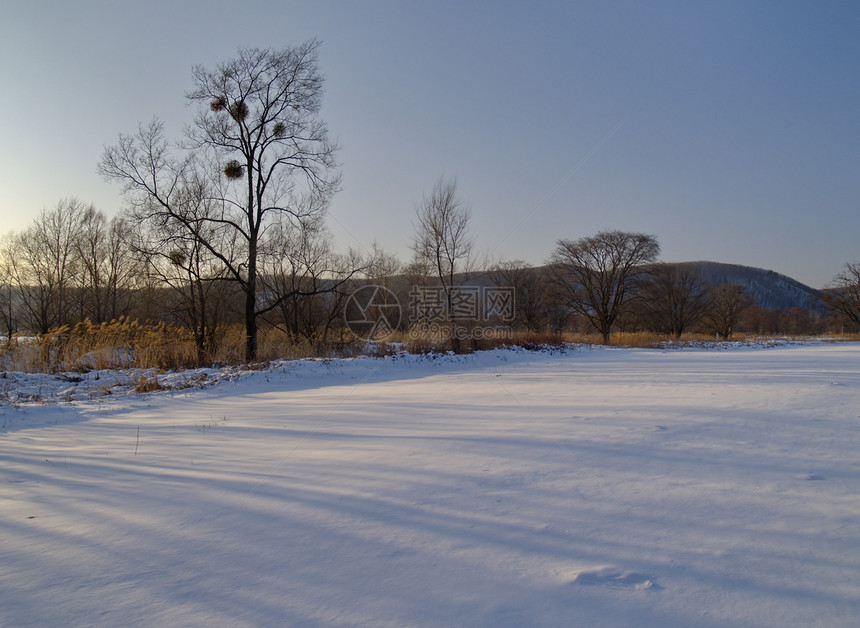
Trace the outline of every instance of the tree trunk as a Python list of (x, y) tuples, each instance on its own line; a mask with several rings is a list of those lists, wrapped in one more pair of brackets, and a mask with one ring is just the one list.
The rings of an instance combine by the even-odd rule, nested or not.
[[(256, 295), (256, 273), (257, 260), (258, 226), (252, 218), (254, 214), (253, 207), (249, 206), (248, 210), (249, 224), (249, 231), (247, 277), (245, 284), (245, 317), (246, 337), (245, 358), (246, 362), (252, 362), (256, 360), (258, 351), (257, 338)], [(249, 198), (254, 198), (250, 195), (252, 191), (250, 171), (249, 172)], [(261, 200), (257, 198), (258, 206)]]
[(600, 326), (600, 331), (602, 339), (602, 344), (607, 346), (610, 344), (611, 332), (611, 324), (603, 320)]
[(246, 287), (245, 314), (246, 340), (245, 351), (245, 358), (247, 362), (252, 362), (256, 360), (257, 356), (257, 324), (255, 306), (255, 278), (251, 279), (250, 273)]

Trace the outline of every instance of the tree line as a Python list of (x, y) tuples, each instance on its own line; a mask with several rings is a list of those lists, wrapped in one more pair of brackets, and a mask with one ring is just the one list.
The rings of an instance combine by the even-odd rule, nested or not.
[(825, 317), (807, 309), (795, 308), (783, 312), (758, 308), (742, 284), (711, 284), (695, 264), (659, 263), (660, 246), (655, 236), (615, 230), (573, 240), (560, 239), (543, 266), (535, 268), (521, 261), (498, 262), (476, 272), (472, 238), (468, 227), (472, 212), (457, 198), (456, 181), (438, 180), (431, 193), (418, 205), (416, 231), (413, 247), (413, 278), (432, 276), (446, 291), (449, 306), (458, 281), (462, 284), (484, 273), (493, 285), (511, 287), (515, 296), (515, 328), (528, 331), (550, 330), (556, 333), (573, 330), (598, 334), (605, 345), (609, 343), (613, 331), (649, 331), (679, 339), (686, 332), (700, 332), (728, 340), (739, 330), (757, 333), (819, 334), (828, 331), (856, 331), (860, 326), (860, 264), (847, 264), (822, 299), (830, 308), (831, 316)]
[[(199, 364), (207, 364), (216, 356), (225, 328), (243, 323), (245, 296), (242, 285), (231, 280), (222, 263), (194, 237), (166, 235), (167, 225), (137, 220), (125, 213), (110, 219), (90, 205), (71, 197), (44, 211), (22, 232), (6, 234), (0, 242), (0, 321), (3, 333), (10, 341), (15, 333), (41, 335), (85, 321), (98, 325), (122, 318), (156, 324), (163, 321), (187, 330), (193, 337)], [(264, 270), (258, 281), (262, 298), (257, 298), (257, 319), (284, 337), (286, 344), (307, 345), (310, 351), (320, 351), (336, 337), (343, 340), (341, 317), (344, 302), (355, 283), (348, 280), (370, 265), (353, 254), (342, 255), (333, 251), (321, 225), (293, 233), (280, 232), (257, 261)]]
[[(355, 289), (370, 282), (387, 286), (405, 306), (412, 285), (440, 285), (451, 309), (451, 296), (459, 286), (481, 284), (510, 288), (515, 296), (511, 330), (521, 333), (596, 333), (607, 344), (615, 331), (646, 331), (677, 338), (691, 331), (728, 339), (736, 332), (803, 334), (860, 330), (860, 314), (855, 266), (850, 265), (837, 281), (842, 283), (826, 296), (833, 308), (829, 318), (801, 308), (781, 312), (756, 307), (741, 285), (712, 285), (703, 279), (696, 264), (658, 263), (659, 245), (652, 235), (614, 231), (574, 240), (560, 240), (544, 266), (534, 267), (517, 260), (478, 266), (472, 258), (474, 244), (468, 232), (469, 214), (457, 198), (455, 184), (442, 182), (418, 206), (413, 258), (408, 265), (377, 248), (365, 255), (335, 253), (322, 225), (279, 234), (260, 257), (259, 322), (290, 345), (303, 345), (316, 354), (355, 341), (343, 325), (346, 301)], [(0, 244), (0, 319), (6, 336), (19, 332), (42, 334), (83, 321), (103, 323), (124, 317), (152, 323), (169, 322), (187, 330), (194, 337), (198, 364), (212, 362), (226, 327), (243, 324), (245, 297), (242, 286), (231, 280), (224, 266), (194, 238), (165, 237), (163, 226), (122, 214), (110, 219), (90, 205), (71, 197), (42, 212), (24, 232), (6, 235)], [(415, 321), (403, 316), (398, 330), (405, 332)], [(451, 335), (453, 350), (469, 349)], [(458, 228), (444, 224), (452, 219)]]
[[(754, 307), (740, 285), (709, 286), (690, 265), (658, 264), (660, 248), (655, 236), (613, 230), (574, 240), (560, 240), (542, 267), (533, 269), (521, 262), (477, 263), (468, 209), (458, 197), (456, 182), (440, 179), (417, 205), (412, 260), (406, 265), (375, 246), (366, 252), (335, 252), (325, 225), (327, 208), (341, 181), (336, 146), (320, 116), (323, 82), (318, 66), (318, 41), (281, 49), (240, 49), (236, 58), (213, 68), (194, 67), (188, 100), (197, 110), (182, 138), (170, 139), (158, 119), (143, 124), (105, 149), (98, 166), (103, 177), (122, 186), (125, 208), (111, 220), (92, 205), (70, 197), (43, 211), (25, 231), (5, 235), (0, 248), (0, 321), (10, 340), (15, 332), (43, 333), (84, 320), (99, 323), (124, 317), (146, 321), (169, 321), (192, 333), (200, 364), (211, 361), (225, 326), (242, 325), (245, 361), (257, 359), (259, 327), (282, 334), (286, 343), (325, 347), (349, 341), (343, 318), (343, 305), (356, 286), (369, 282), (405, 285), (431, 282), (442, 287), (450, 311), (455, 288), (480, 276), (494, 284), (511, 287), (516, 296), (516, 330), (591, 330), (608, 343), (614, 330), (644, 329), (676, 337), (700, 329), (727, 339), (744, 324), (766, 334), (776, 323)], [(836, 279), (828, 302), (848, 327), (860, 325), (860, 267), (849, 264)], [(822, 323), (793, 313), (793, 325), (809, 331)]]

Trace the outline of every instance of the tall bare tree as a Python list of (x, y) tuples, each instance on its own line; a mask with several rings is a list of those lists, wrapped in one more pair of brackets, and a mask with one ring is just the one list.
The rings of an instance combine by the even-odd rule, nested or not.
[[(105, 177), (122, 181), (138, 220), (173, 221), (189, 234), (202, 233), (202, 223), (219, 234), (216, 242), (200, 241), (223, 265), (230, 279), (238, 283), (244, 295), (245, 347), (246, 359), (253, 360), (257, 353), (257, 319), (262, 313), (258, 303), (259, 264), (269, 224), (285, 213), (299, 220), (323, 220), (329, 197), (338, 189), (340, 179), (335, 158), (337, 145), (329, 140), (326, 124), (320, 118), (323, 80), (318, 70), (318, 41), (280, 49), (240, 49), (236, 58), (210, 70), (200, 66), (193, 68), (194, 88), (186, 95), (199, 109), (177, 158), (158, 122), (140, 127), (137, 136), (121, 136), (117, 145), (106, 149), (99, 168)], [(176, 202), (176, 193), (199, 179), (206, 179), (206, 195), (214, 202), (209, 213), (188, 216)], [(239, 246), (223, 251), (217, 242), (238, 242)], [(267, 302), (262, 310), (275, 307)]]
[(600, 333), (604, 344), (609, 344), (612, 327), (631, 297), (635, 295), (638, 281), (645, 271), (644, 265), (654, 262), (659, 254), (660, 248), (655, 236), (617, 231), (605, 231), (592, 236), (575, 240), (559, 240), (549, 262), (550, 276), (571, 309), (585, 316), (595, 330)]
[(459, 351), (460, 345), (454, 313), (453, 302), (458, 273), (463, 273), (471, 269), (474, 240), (469, 229), (471, 210), (462, 204), (457, 195), (457, 181), (447, 181), (440, 176), (430, 194), (425, 196), (416, 209), (415, 235), (412, 244), (416, 262), (429, 268), (434, 278), (438, 280), (444, 292), (448, 316), (451, 324), (452, 340), (454, 350)]

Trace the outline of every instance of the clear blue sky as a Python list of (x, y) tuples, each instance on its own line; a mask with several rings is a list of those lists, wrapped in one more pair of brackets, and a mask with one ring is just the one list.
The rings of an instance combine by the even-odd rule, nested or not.
[(821, 288), (849, 261), (860, 260), (860, 2), (730, 2), (438, 2), (324, 1), (20, 2), (3, 1), (0, 29), (0, 232), (23, 229), (44, 208), (73, 195), (112, 215), (121, 205), (120, 189), (101, 180), (95, 169), (104, 146), (157, 115), (177, 137), (193, 115), (184, 98), (193, 64), (212, 66), (233, 56), (238, 46), (281, 47), (316, 37), (322, 40), (321, 69), (327, 78), (324, 117), (342, 145), (343, 189), (332, 203), (330, 224), (339, 248), (370, 246), (374, 241), (406, 260), (415, 204), (441, 174), (457, 178), (462, 199), (471, 206), (478, 246), (498, 258), (544, 262), (559, 238), (578, 238), (605, 229), (643, 231), (659, 237), (665, 261), (711, 260), (769, 268)]

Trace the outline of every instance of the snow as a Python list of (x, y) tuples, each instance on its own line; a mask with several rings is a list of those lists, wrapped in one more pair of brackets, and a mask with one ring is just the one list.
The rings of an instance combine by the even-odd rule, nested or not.
[(468, 356), (406, 356), (278, 363), (263, 371), (224, 369), (157, 376), (163, 385), (188, 387), (140, 395), (131, 390), (132, 373), (89, 373), (77, 381), (9, 372), (0, 384), (6, 403), (0, 407), (0, 626), (224, 625), (365, 626), (854, 626), (860, 613), (860, 462), (860, 344), (821, 344), (723, 350), (575, 349), (563, 352), (492, 351)]

